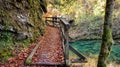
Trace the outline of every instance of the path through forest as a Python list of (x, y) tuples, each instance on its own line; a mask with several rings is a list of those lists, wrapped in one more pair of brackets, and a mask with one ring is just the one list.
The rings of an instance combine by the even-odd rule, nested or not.
[[(40, 45), (39, 46), (36, 52), (32, 58), (32, 62), (47, 63), (62, 63), (60, 64), (64, 63), (64, 54), (63, 52), (62, 43), (60, 35), (60, 30), (58, 28), (47, 26), (45, 30), (45, 34), (41, 37), (39, 37), (36, 43), (32, 43), (29, 47), (28, 49), (23, 49), (16, 57), (10, 58), (9, 58), (7, 63), (3, 64), (0, 65), (2, 67), (25, 67), (25, 64), (24, 64), (27, 58), (32, 51), (33, 49), (36, 45)], [(41, 67), (39, 66), (34, 66), (36, 65), (32, 66), (33, 67)], [(27, 67), (29, 67), (28, 65)]]

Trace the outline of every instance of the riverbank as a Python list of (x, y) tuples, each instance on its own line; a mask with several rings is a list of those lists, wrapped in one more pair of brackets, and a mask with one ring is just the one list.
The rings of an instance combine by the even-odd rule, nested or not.
[[(72, 46), (82, 54), (86, 57), (89, 58), (97, 58), (99, 53), (101, 44), (101, 40), (77, 40), (79, 41), (70, 42), (71, 47)], [(116, 43), (116, 44), (112, 46), (111, 54), (110, 55), (108, 59), (108, 63), (111, 62), (113, 62), (120, 63), (120, 53), (119, 55), (120, 51), (119, 47), (120, 49), (120, 44)], [(72, 56), (73, 56), (73, 55), (72, 54)]]
[[(97, 67), (97, 58), (87, 58), (88, 62), (86, 63), (75, 63), (70, 66), (72, 67)], [(107, 63), (107, 67), (120, 67), (120, 64), (117, 64), (113, 62), (112, 62), (108, 64)]]

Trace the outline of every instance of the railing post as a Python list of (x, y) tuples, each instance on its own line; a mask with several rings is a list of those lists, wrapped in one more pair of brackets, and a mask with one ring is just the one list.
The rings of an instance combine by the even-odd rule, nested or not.
[(68, 39), (69, 41), (68, 35), (68, 31), (66, 31), (65, 34), (66, 38), (65, 36), (66, 40), (65, 49), (66, 60), (65, 63), (66, 61), (66, 66), (69, 67), (70, 66), (69, 57), (69, 43)]
[(61, 30), (62, 34), (61, 32), (63, 44), (64, 56), (65, 54), (64, 58), (65, 56), (65, 67), (69, 67), (69, 46), (68, 41), (69, 43), (68, 38), (68, 31), (66, 31), (66, 27), (62, 22), (60, 25)]
[(60, 22), (61, 26), (62, 32), (61, 30), (63, 37), (64, 41), (63, 39), (64, 43), (63, 47), (64, 46), (65, 59), (65, 67), (70, 67), (69, 56), (69, 40), (68, 29), (70, 28), (70, 24), (69, 21), (66, 20), (62, 18), (60, 18), (61, 22), (61, 24)]

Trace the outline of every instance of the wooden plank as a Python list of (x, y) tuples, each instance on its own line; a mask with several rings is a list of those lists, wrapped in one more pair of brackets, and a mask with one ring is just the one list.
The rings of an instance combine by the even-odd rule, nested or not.
[(27, 58), (26, 61), (26, 63), (30, 64), (31, 62), (32, 64), (32, 58), (39, 46), (41, 42), (41, 40), (35, 47)]
[(51, 63), (39, 62), (34, 62), (36, 63), (26, 64), (24, 65), (29, 66), (51, 66), (55, 67), (53, 66), (61, 67), (65, 67), (65, 64), (64, 63), (60, 63), (56, 62), (55, 63)]
[(25, 66), (39, 66), (37, 67), (41, 66), (45, 66), (50, 67), (48, 66), (53, 67), (66, 67), (65, 64), (46, 64), (42, 63), (44, 64), (40, 63), (34, 63), (30, 64), (25, 64)]

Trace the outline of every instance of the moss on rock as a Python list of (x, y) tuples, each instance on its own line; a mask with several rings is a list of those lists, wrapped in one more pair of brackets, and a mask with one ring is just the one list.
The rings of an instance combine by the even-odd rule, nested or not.
[[(35, 40), (37, 36), (41, 36), (39, 35), (43, 34), (44, 30), (44, 23), (42, 19), (42, 17), (43, 13), (47, 12), (46, 5), (47, 7), (47, 3), (46, 0), (0, 0), (0, 25), (4, 26), (6, 28), (1, 31), (0, 32), (0, 43), (3, 43), (1, 44), (6, 45), (6, 43), (13, 42), (14, 42), (13, 44), (21, 43), (24, 44), (26, 43), (27, 44), (31, 43), (30, 42)], [(19, 33), (20, 34), (23, 33), (25, 35), (27, 35), (28, 39), (23, 41), (22, 39), (20, 42), (18, 41), (16, 41), (16, 39)], [(1, 34), (2, 32), (11, 33), (11, 36), (9, 36), (14, 38), (12, 39), (6, 39), (2, 38), (7, 36), (8, 35)], [(11, 32), (12, 30), (12, 34)], [(9, 42), (7, 42), (8, 40)], [(2, 53), (1, 51), (0, 53)]]

